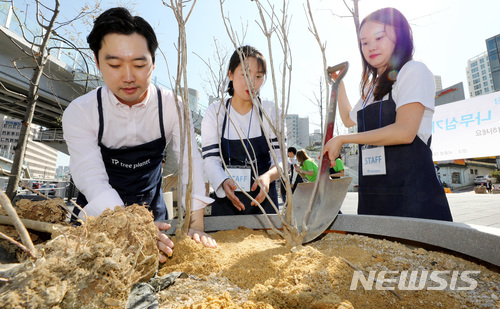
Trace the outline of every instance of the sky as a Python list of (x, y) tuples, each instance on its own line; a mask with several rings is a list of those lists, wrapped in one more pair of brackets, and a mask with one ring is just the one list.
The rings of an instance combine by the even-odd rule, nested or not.
[[(409, 21), (413, 31), (415, 50), (414, 59), (424, 62), (434, 74), (441, 76), (443, 89), (460, 82), (464, 82), (465, 98), (469, 98), (466, 74), (466, 66), (468, 60), (486, 51), (485, 40), (500, 33), (500, 24), (498, 20), (500, 0), (421, 0), (417, 1), (403, 0), (360, 0), (359, 5), (360, 19), (379, 8), (394, 7), (401, 11)], [(319, 96), (319, 82), (324, 70), (322, 58), (318, 43), (309, 30), (304, 7), (306, 0), (288, 0), (289, 40), (292, 57), (291, 90), (288, 113), (310, 118), (310, 132), (320, 129), (320, 113), (316, 103)], [(216, 41), (220, 49), (230, 54), (234, 51), (234, 46), (229, 37), (224, 24), (219, 0), (198, 0), (186, 25), (188, 46), (188, 86), (200, 91), (200, 103), (202, 107), (208, 105), (208, 95), (212, 93), (208, 82), (210, 78), (209, 70), (205, 62), (215, 63)], [(326, 57), (328, 67), (348, 60), (350, 67), (344, 80), (351, 105), (359, 99), (359, 85), (362, 69), (353, 20), (342, 0), (310, 0), (311, 9), (321, 41), (326, 45)], [(105, 9), (116, 6), (126, 6), (150, 22), (157, 34), (161, 48), (165, 53), (172, 76), (177, 65), (177, 53), (175, 47), (178, 35), (178, 27), (172, 10), (164, 5), (161, 0), (152, 0), (131, 2), (103, 0), (101, 8)], [(268, 61), (268, 72), (270, 58), (267, 40), (260, 27), (260, 18), (255, 2), (250, 0), (225, 0), (223, 6), (224, 15), (238, 34), (241, 45), (251, 45), (262, 51)], [(62, 1), (62, 18), (71, 16), (83, 6), (83, 1)], [(161, 81), (168, 83), (169, 77), (166, 64), (161, 55), (157, 54), (155, 74)], [(261, 90), (261, 97), (274, 101), (273, 83), (270, 74)], [(276, 72), (280, 72), (281, 58), (277, 38), (273, 37), (272, 54)], [(282, 0), (269, 0), (275, 7), (275, 11), (281, 18)], [(66, 165), (67, 158), (61, 157), (60, 162)], [(269, 7), (267, 0), (262, 2), (265, 7)], [(352, 1), (346, 0), (347, 4), (352, 6)]]

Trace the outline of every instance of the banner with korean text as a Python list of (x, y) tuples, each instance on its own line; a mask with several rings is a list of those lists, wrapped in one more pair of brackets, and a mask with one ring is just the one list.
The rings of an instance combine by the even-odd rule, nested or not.
[(500, 92), (474, 97), (470, 99), (459, 101), (437, 106), (433, 118), (433, 128), (431, 149), (432, 149), (434, 161), (439, 161), (496, 156), (500, 156)]

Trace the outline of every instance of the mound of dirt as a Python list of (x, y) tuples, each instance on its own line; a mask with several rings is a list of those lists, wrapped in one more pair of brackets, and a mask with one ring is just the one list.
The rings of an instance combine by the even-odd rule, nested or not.
[[(15, 208), (20, 218), (33, 220), (43, 222), (67, 225), (67, 213), (68, 211), (62, 199), (58, 198), (50, 199), (35, 201), (24, 199), (21, 200), (16, 203)], [(23, 260), (26, 258), (26, 254), (18, 247), (14, 246), (6, 240), (0, 239), (1, 259), (12, 260)], [(30, 237), (35, 245), (40, 244), (50, 239), (50, 235), (45, 234), (47, 233), (36, 232), (28, 230)], [(14, 227), (10, 225), (0, 225), (0, 232), (20, 242), (21, 240), (18, 233)], [(0, 215), (6, 216), (6, 213), (0, 204)]]
[(89, 218), (87, 223), (78, 227), (67, 227), (46, 244), (36, 246), (40, 257), (35, 261), (26, 261), (16, 271), (16, 275), (0, 288), (0, 302), (2, 308), (104, 308), (124, 308), (130, 288), (136, 283), (149, 280), (158, 269), (158, 250), (156, 246), (158, 230), (154, 224), (152, 215), (146, 208), (139, 206), (131, 206), (126, 208), (116, 207), (113, 211), (108, 210), (96, 218)]
[(39, 201), (33, 201), (26, 199), (19, 200), (16, 204), (16, 210), (20, 218), (24, 218), (44, 222), (62, 224), (66, 224), (66, 220), (68, 211), (63, 200), (60, 198), (55, 198)]
[[(213, 233), (219, 247), (215, 249), (204, 248), (190, 240), (175, 241), (174, 255), (160, 268), (160, 275), (181, 270), (192, 276), (186, 279), (177, 279), (173, 286), (159, 293), (161, 308), (352, 308), (500, 308), (500, 276), (498, 272), (456, 256), (409, 246), (391, 241), (374, 239), (366, 236), (332, 233), (298, 250), (293, 250), (272, 232), (239, 229)], [(377, 273), (388, 271), (385, 277), (387, 287), (395, 287), (394, 291), (377, 289), (374, 283), (369, 291), (360, 282), (351, 289), (354, 272), (360, 270)], [(422, 290), (399, 290), (397, 281), (404, 270), (418, 274), (417, 282), (426, 283)], [(440, 278), (449, 284), (442, 290), (432, 290), (437, 284), (428, 277), (422, 279), (426, 271), (431, 272), (440, 270)], [(477, 288), (466, 290), (471, 286), (456, 276), (466, 271), (474, 271), (469, 277), (477, 283)]]

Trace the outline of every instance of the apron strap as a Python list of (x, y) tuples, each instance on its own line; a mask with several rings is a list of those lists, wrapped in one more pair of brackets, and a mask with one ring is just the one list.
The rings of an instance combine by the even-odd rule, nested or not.
[(104, 121), (102, 103), (102, 87), (99, 87), (97, 91), (98, 110), (99, 116), (99, 125), (98, 138), (98, 142), (101, 143), (103, 133)]
[(227, 111), (229, 107), (229, 105), (231, 101), (231, 99), (228, 99), (226, 104), (226, 108), (224, 116), (223, 124), (221, 133), (221, 137), (225, 136), (224, 135), (225, 128), (227, 120)]
[[(98, 110), (99, 116), (99, 125), (98, 138), (98, 142), (101, 143), (102, 138), (103, 134), (104, 120), (102, 102), (102, 87), (99, 87), (97, 91)], [(163, 112), (162, 97), (160, 88), (155, 86), (157, 90), (158, 103), (159, 117), (159, 121), (161, 136), (164, 140), (165, 139), (165, 135), (163, 117)]]
[(158, 104), (159, 117), (161, 136), (164, 140), (165, 138), (164, 125), (163, 121), (162, 102), (162, 97), (160, 88), (155, 86), (157, 90)]

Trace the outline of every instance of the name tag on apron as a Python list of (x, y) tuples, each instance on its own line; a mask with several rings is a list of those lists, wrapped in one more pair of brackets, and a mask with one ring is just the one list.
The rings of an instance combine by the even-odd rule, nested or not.
[(386, 175), (386, 169), (385, 150), (384, 146), (377, 146), (364, 145), (362, 148), (362, 176), (379, 175)]
[[(249, 192), (251, 188), (251, 171), (250, 167), (240, 166), (228, 166), (227, 169), (230, 174), (233, 178), (235, 182), (239, 185), (243, 191), (245, 191)], [(241, 191), (238, 187), (235, 191)]]

